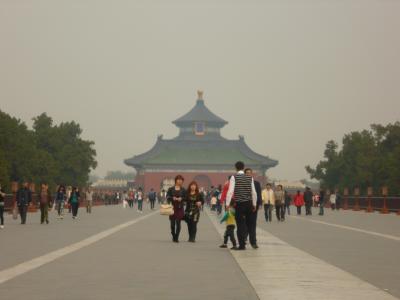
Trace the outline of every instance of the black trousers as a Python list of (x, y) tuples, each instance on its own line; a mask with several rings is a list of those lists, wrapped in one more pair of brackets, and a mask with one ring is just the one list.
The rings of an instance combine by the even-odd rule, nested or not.
[(150, 200), (151, 209), (154, 209), (155, 207), (155, 200)]
[(175, 219), (170, 219), (171, 231), (171, 233), (173, 237), (175, 240), (179, 240), (179, 237), (181, 229), (181, 220)]
[(0, 206), (0, 225), (4, 225), (4, 206)]
[(257, 224), (258, 210), (254, 211), (256, 212), (252, 212), (250, 219), (250, 224), (248, 230), (249, 240), (251, 245), (256, 245), (257, 243), (256, 232)]
[(189, 238), (189, 241), (195, 241), (197, 232), (197, 225), (198, 221), (188, 220), (187, 222)]
[(271, 222), (272, 220), (272, 205), (270, 204), (264, 204), (264, 210), (266, 222)]
[(253, 208), (252, 203), (251, 201), (247, 201), (245, 202), (238, 202), (236, 208), (236, 212), (235, 217), (237, 225), (237, 234), (239, 245), (240, 248), (244, 248), (246, 244), (245, 241), (251, 227), (252, 221)]
[(306, 211), (306, 215), (312, 215), (311, 204), (307, 204), (305, 205)]
[(27, 213), (28, 207), (29, 206), (24, 205), (17, 207), (19, 208), (19, 212), (21, 217), (21, 224), (26, 224)]
[(47, 203), (40, 203), (41, 220), (41, 223), (48, 222), (48, 212), (49, 204)]
[(276, 205), (275, 208), (276, 212), (276, 216), (279, 222), (280, 221), (285, 219), (285, 214), (284, 205)]
[(300, 215), (301, 215), (301, 211), (302, 207), (300, 206), (295, 207), (297, 208), (297, 214)]
[(79, 205), (79, 203), (71, 203), (72, 215), (74, 217), (76, 217), (78, 213)]
[(224, 236), (224, 245), (227, 245), (229, 238), (231, 241), (233, 246), (236, 247), (237, 243), (236, 242), (234, 231), (235, 229), (235, 225), (227, 225), (226, 230)]

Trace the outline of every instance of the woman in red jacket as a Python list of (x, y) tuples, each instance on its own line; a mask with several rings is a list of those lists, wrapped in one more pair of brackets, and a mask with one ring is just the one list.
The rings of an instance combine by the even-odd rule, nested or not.
[(297, 193), (294, 197), (294, 205), (296, 206), (297, 210), (297, 215), (301, 215), (301, 208), (304, 204), (304, 198), (300, 191), (297, 191)]

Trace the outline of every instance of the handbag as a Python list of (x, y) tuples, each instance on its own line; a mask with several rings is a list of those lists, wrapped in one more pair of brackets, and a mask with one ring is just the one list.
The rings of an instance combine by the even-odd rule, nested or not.
[(160, 215), (165, 215), (170, 216), (174, 214), (174, 210), (172, 205), (170, 204), (161, 204), (160, 211)]
[(190, 211), (185, 211), (184, 218), (185, 221), (188, 222), (193, 218), (193, 212), (189, 210)]

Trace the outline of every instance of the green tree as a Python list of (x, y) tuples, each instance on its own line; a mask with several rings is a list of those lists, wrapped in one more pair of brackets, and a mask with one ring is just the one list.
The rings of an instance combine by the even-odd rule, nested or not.
[(34, 119), (33, 127), (35, 135), (37, 146), (40, 150), (45, 151), (48, 155), (47, 163), (42, 170), (55, 170), (52, 174), (52, 178), (54, 178), (54, 182), (59, 183), (81, 186), (86, 185), (89, 179), (89, 175), (91, 170), (96, 168), (97, 164), (95, 159), (96, 153), (94, 147), (94, 142), (81, 139), (82, 131), (78, 123), (72, 122), (68, 122), (62, 123), (58, 126), (53, 126), (53, 120), (44, 113)]
[(322, 186), (328, 188), (359, 187), (365, 190), (368, 186), (372, 186), (377, 192), (383, 185), (387, 185), (391, 194), (400, 194), (400, 123), (398, 122), (385, 126), (375, 124), (371, 126), (371, 130), (364, 130), (360, 132), (353, 132), (345, 135), (342, 141), (342, 149), (338, 151), (338, 145), (333, 141), (328, 141), (324, 155), (324, 160), (320, 161), (314, 169), (309, 166), (305, 167), (311, 178), (319, 180)]
[(90, 171), (96, 168), (97, 164), (95, 159), (96, 153), (94, 146), (94, 142), (81, 139), (82, 131), (78, 123), (72, 122), (61, 123), (59, 126), (53, 125), (53, 120), (44, 113), (33, 119), (33, 130), (28, 129), (25, 123), (0, 111), (0, 179), (3, 185), (7, 184), (11, 181), (26, 181), (34, 182), (38, 184), (45, 183), (52, 185), (63, 183), (64, 184), (82, 186), (87, 183)]

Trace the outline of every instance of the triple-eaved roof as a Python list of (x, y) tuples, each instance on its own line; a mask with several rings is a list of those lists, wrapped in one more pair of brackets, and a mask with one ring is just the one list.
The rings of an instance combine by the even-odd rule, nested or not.
[(202, 97), (202, 92), (198, 90), (198, 99), (195, 106), (187, 113), (181, 117), (174, 121), (172, 123), (179, 127), (182, 127), (195, 122), (204, 122), (208, 124), (216, 127), (221, 128), (229, 123), (209, 110), (206, 106)]
[[(195, 106), (186, 114), (172, 123), (181, 128), (181, 132), (179, 136), (173, 139), (164, 139), (160, 135), (153, 148), (144, 153), (125, 160), (125, 164), (133, 167), (138, 170), (145, 169), (156, 169), (160, 170), (165, 169), (169, 170), (173, 169), (202, 170), (224, 170), (231, 169), (236, 161), (243, 161), (247, 166), (262, 170), (266, 170), (277, 165), (278, 161), (269, 158), (253, 151), (245, 142), (243, 136), (236, 140), (229, 140), (222, 137), (219, 130), (229, 122), (224, 120), (213, 113), (207, 108), (202, 97), (202, 92), (198, 92), (198, 99)], [(195, 122), (200, 122), (204, 123), (206, 128), (204, 135), (198, 135), (194, 132)]]

